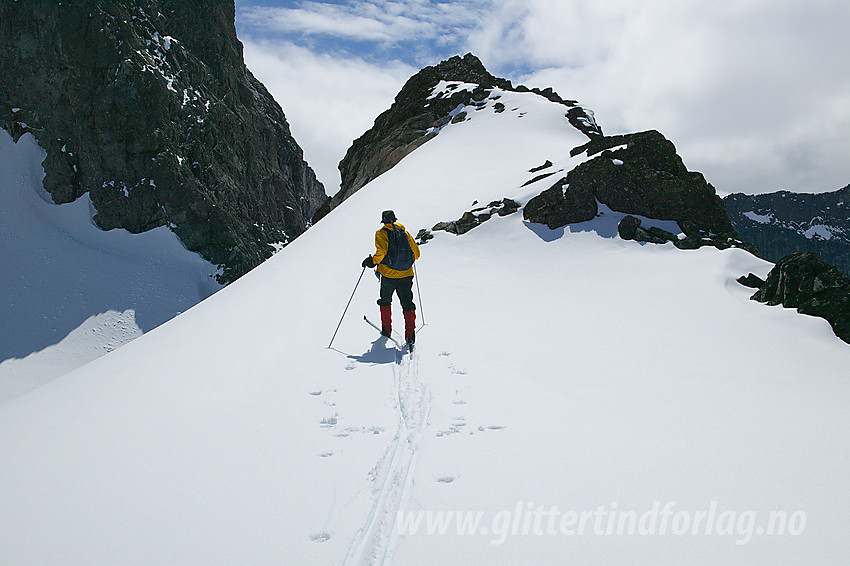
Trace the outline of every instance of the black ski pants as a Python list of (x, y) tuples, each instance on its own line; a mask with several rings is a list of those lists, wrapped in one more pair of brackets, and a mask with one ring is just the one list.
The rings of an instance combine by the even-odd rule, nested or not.
[(410, 311), (416, 309), (413, 299), (413, 276), (398, 278), (393, 278), (382, 276), (380, 284), (380, 297), (376, 303), (380, 306), (390, 306), (394, 292), (398, 295), (403, 311)]

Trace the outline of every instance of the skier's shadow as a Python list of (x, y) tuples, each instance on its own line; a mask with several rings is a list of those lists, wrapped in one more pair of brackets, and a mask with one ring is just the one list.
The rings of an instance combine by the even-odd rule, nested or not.
[(369, 351), (359, 356), (348, 355), (350, 358), (360, 363), (373, 364), (385, 364), (396, 363), (398, 351), (394, 344), (388, 340), (388, 338), (382, 336), (373, 342)]

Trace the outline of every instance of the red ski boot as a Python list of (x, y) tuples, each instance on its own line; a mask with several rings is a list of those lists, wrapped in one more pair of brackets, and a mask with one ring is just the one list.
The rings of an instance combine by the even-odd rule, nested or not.
[(380, 305), (380, 311), (381, 323), (382, 327), (381, 334), (386, 337), (390, 337), (392, 329), (392, 310), (390, 305), (386, 306)]
[(403, 313), (405, 322), (405, 340), (412, 351), (413, 345), (415, 341), (415, 327), (416, 315), (415, 310), (410, 310)]

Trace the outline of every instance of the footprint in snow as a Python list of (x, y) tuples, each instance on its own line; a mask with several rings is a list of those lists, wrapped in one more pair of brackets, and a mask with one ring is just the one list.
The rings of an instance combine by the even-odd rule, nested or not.
[(315, 533), (310, 535), (310, 539), (312, 542), (321, 543), (327, 542), (332, 536), (332, 533), (324, 532), (319, 533)]
[(437, 432), (436, 435), (439, 438), (454, 434), (461, 432), (462, 428), (466, 427), (465, 417), (453, 417), (453, 423), (448, 430), (442, 430)]
[(437, 478), (436, 482), (440, 483), (447, 484), (454, 482), (456, 478), (452, 476), (446, 476), (438, 478)]

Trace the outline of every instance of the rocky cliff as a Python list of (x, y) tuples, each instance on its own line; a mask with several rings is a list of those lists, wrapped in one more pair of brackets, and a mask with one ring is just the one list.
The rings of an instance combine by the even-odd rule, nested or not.
[(0, 4), (0, 124), (16, 138), (31, 131), (46, 152), (44, 186), (56, 203), (65, 203), (88, 193), (96, 210), (94, 220), (101, 229), (124, 228), (134, 233), (169, 225), (185, 245), (221, 267), (221, 281), (231, 281), (269, 257), (274, 249), (302, 233), (326, 195), (291, 134), (282, 109), (245, 66), (235, 30), (233, 0), (186, 2), (176, 0), (76, 1), (30, 0)]
[(756, 195), (733, 194), (724, 198), (729, 216), (741, 236), (757, 245), (765, 259), (776, 262), (787, 255), (796, 252), (815, 252), (844, 273), (850, 276), (850, 185), (837, 191), (817, 194), (794, 193), (786, 191)]

